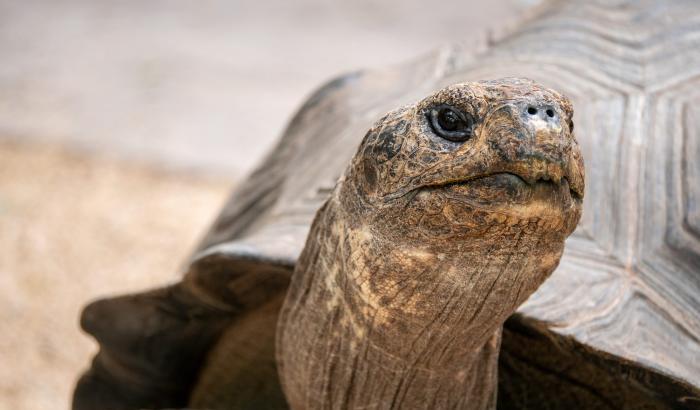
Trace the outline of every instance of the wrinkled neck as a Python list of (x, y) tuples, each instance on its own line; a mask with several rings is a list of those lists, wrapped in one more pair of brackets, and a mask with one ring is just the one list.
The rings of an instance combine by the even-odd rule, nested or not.
[(280, 319), (277, 351), (283, 387), (292, 408), (493, 408), (495, 404), (497, 362), (502, 324), (529, 292), (516, 281), (504, 287), (502, 281), (516, 280), (527, 266), (519, 262), (526, 257), (518, 243), (526, 238), (519, 236), (511, 245), (492, 246), (486, 238), (479, 246), (464, 248), (462, 253), (442, 252), (427, 246), (404, 246), (401, 241), (380, 236), (369, 227), (348, 217), (337, 201), (331, 200), (318, 215), (312, 227), (310, 238), (298, 264)]

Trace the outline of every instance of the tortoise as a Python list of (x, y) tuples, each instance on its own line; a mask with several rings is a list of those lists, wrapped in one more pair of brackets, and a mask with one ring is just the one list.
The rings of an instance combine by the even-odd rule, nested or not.
[[(287, 289), (279, 283), (290, 276), (266, 265), (250, 267), (236, 263), (240, 254), (209, 254), (194, 264), (176, 291), (161, 295), (146, 294), (94, 303), (84, 311), (84, 324), (104, 345), (97, 367), (81, 381), (79, 401), (99, 409), (115, 405), (114, 397), (103, 398), (100, 387), (109, 389), (116, 375), (125, 386), (138, 385), (139, 377), (158, 376), (142, 369), (143, 365), (169, 366), (192, 358), (172, 356), (169, 349), (200, 344), (189, 324), (201, 326), (213, 321), (203, 309), (229, 316), (227, 328), (207, 356), (189, 401), (194, 407), (219, 408), (342, 408), (494, 408), (496, 403), (498, 357), (503, 323), (554, 270), (562, 255), (565, 239), (574, 231), (581, 215), (584, 190), (584, 166), (579, 147), (571, 131), (573, 110), (568, 99), (527, 79), (506, 79), (458, 84), (446, 87), (414, 104), (403, 106), (381, 117), (368, 132), (328, 198), (317, 213)], [(170, 345), (172, 336), (184, 338)], [(220, 329), (215, 318), (210, 328)], [(183, 303), (183, 293), (192, 299)]]
[[(700, 165), (692, 158), (699, 156), (697, 90), (700, 67), (700, 4), (693, 1), (579, 1), (548, 2), (532, 17), (477, 49), (454, 45), (393, 69), (351, 73), (329, 82), (313, 94), (294, 116), (280, 141), (258, 169), (236, 191), (192, 257), (181, 282), (162, 289), (95, 302), (83, 311), (82, 326), (100, 342), (100, 351), (75, 390), (74, 408), (154, 408), (175, 406), (273, 408), (286, 406), (275, 362), (275, 323), (316, 212), (326, 203), (368, 129), (385, 113), (422, 99), (451, 84), (488, 78), (527, 77), (568, 96), (577, 110), (573, 121), (565, 127), (574, 128), (586, 163), (587, 187), (580, 224), (567, 241), (561, 263), (548, 280), (505, 322), (498, 359), (498, 408), (691, 408), (700, 406), (700, 217), (698, 209)], [(492, 396), (494, 375), (484, 373), (481, 400)], [(565, 118), (565, 112), (560, 105), (553, 113)], [(342, 378), (342, 368), (333, 368), (332, 374)]]

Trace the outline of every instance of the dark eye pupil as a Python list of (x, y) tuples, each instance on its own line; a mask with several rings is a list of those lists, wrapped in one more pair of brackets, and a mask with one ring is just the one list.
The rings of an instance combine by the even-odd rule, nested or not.
[(439, 113), (438, 118), (440, 126), (447, 131), (455, 131), (459, 129), (464, 127), (462, 120), (456, 112), (450, 109), (442, 109)]
[(472, 117), (468, 114), (461, 111), (454, 107), (444, 104), (433, 108), (429, 111), (428, 116), (433, 131), (439, 136), (447, 140), (455, 142), (463, 142), (469, 139), (472, 134), (472, 129), (474, 122)]

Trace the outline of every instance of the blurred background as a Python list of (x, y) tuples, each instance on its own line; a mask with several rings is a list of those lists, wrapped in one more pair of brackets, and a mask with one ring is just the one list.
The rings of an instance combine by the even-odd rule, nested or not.
[(97, 297), (145, 289), (177, 280), (180, 265), (218, 212), (228, 193), (272, 146), (293, 112), (320, 83), (345, 72), (400, 63), (454, 41), (477, 47), (486, 43), (492, 33), (515, 23), (537, 4), (539, 0), (444, 0), (436, 3), (423, 0), (348, 0), (190, 1), (0, 0), (0, 409), (41, 409), (68, 408), (73, 384), (94, 353), (95, 344), (78, 329), (80, 307)]

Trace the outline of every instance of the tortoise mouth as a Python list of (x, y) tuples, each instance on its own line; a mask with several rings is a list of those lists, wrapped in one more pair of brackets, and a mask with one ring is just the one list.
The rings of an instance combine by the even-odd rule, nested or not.
[[(498, 172), (491, 174), (482, 176), (471, 180), (471, 181), (488, 178), (495, 178), (500, 179), (504, 178), (520, 186), (526, 186), (533, 190), (540, 191), (563, 192), (569, 194), (572, 200), (577, 201), (582, 201), (582, 194), (576, 191), (570, 183), (568, 178), (565, 176), (558, 181), (554, 181), (551, 177), (547, 176), (540, 177), (535, 179), (530, 182), (526, 178), (511, 172)], [(464, 182), (469, 182), (469, 179)]]
[(432, 185), (426, 188), (441, 190), (454, 199), (465, 199), (483, 204), (509, 203), (516, 204), (525, 204), (536, 201), (544, 201), (566, 205), (579, 206), (582, 201), (582, 195), (570, 185), (567, 177), (562, 177), (558, 182), (546, 176), (530, 180), (513, 172), (496, 172), (441, 184)]

